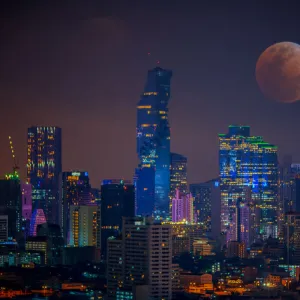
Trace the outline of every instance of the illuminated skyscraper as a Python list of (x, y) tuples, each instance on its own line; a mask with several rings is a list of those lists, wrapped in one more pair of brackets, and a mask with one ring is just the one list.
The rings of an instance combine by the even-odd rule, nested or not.
[(244, 201), (247, 197), (247, 187), (251, 188), (251, 198), (249, 206), (255, 206), (255, 236), (259, 235), (266, 238), (270, 235), (277, 238), (277, 234), (278, 184), (278, 174), (277, 147), (266, 142), (259, 136), (250, 136), (250, 130), (249, 126), (238, 126), (230, 125), (228, 134), (219, 134), (219, 148), (220, 179), (221, 201), (221, 231), (227, 232), (230, 224), (233, 219), (237, 201), (240, 197)]
[(59, 206), (60, 226), (66, 243), (70, 242), (69, 241), (70, 227), (70, 206), (87, 205), (92, 197), (91, 192), (91, 188), (90, 186), (88, 172), (83, 172), (76, 171), (72, 172), (65, 172), (61, 173), (59, 181), (60, 192), (61, 190), (59, 201)]
[(137, 152), (139, 160), (139, 165), (136, 171), (136, 188), (137, 214), (142, 215), (150, 215), (154, 214), (157, 218), (167, 218), (169, 214), (170, 171), (170, 130), (168, 120), (168, 104), (170, 97), (170, 82), (172, 75), (171, 71), (158, 67), (148, 71), (148, 76), (146, 84), (137, 107)]
[(172, 200), (172, 222), (178, 222), (185, 221), (189, 223), (194, 223), (194, 208), (193, 204), (194, 200), (191, 194), (185, 194), (180, 192), (179, 189), (176, 189), (175, 197)]
[(211, 233), (212, 237), (216, 238), (220, 236), (220, 196), (219, 179), (213, 179), (203, 183), (198, 183), (190, 184), (189, 187), (191, 193), (194, 198), (194, 204), (195, 222), (203, 224), (204, 228), (207, 233)]
[(70, 205), (70, 238), (69, 245), (77, 247), (92, 246), (96, 247), (97, 243), (97, 206), (90, 206), (84, 205), (76, 206)]
[(171, 153), (171, 158), (170, 179), (170, 194), (171, 200), (175, 195), (175, 190), (179, 188), (179, 191), (183, 193), (187, 193), (188, 192), (187, 179), (187, 158), (184, 156), (180, 154), (175, 153)]
[(32, 186), (32, 193), (33, 209), (43, 209), (46, 217), (49, 222), (57, 224), (59, 222), (58, 209), (58, 199), (59, 195), (58, 186), (59, 175), (62, 170), (61, 149), (61, 129), (57, 127), (45, 127), (40, 126), (36, 127), (31, 127), (28, 129), (27, 160), (27, 180)]

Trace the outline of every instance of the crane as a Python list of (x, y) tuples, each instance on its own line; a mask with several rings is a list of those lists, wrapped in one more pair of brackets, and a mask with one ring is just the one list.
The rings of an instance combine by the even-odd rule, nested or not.
[(13, 174), (16, 175), (18, 174), (18, 170), (20, 169), (18, 165), (18, 163), (15, 156), (15, 153), (12, 140), (11, 136), (9, 136), (9, 142), (12, 155), (13, 161)]

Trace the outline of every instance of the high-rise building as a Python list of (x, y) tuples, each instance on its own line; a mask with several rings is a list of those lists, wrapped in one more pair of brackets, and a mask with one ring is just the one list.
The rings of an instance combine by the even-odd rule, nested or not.
[(171, 153), (171, 157), (170, 178), (170, 199), (171, 199), (175, 196), (175, 192), (177, 188), (181, 193), (188, 193), (187, 176), (187, 158), (184, 156), (180, 154), (175, 153)]
[(249, 126), (242, 126), (230, 125), (228, 134), (219, 134), (219, 153), (220, 175), (221, 205), (221, 232), (227, 232), (234, 215), (238, 198), (245, 200), (246, 187), (250, 187), (251, 191), (251, 203), (255, 208), (255, 234), (265, 238), (269, 236), (277, 237), (278, 233), (277, 219), (278, 201), (278, 174), (277, 147), (266, 142), (259, 136), (250, 136), (250, 130)]
[(7, 241), (8, 239), (8, 216), (6, 215), (0, 215), (0, 241)]
[(193, 204), (194, 200), (191, 194), (185, 194), (180, 192), (179, 189), (176, 189), (175, 196), (176, 197), (172, 199), (172, 222), (178, 222), (185, 221), (189, 223), (194, 223), (194, 208)]
[(285, 214), (285, 217), (284, 236), (287, 252), (286, 259), (286, 263), (289, 265), (300, 265), (300, 213), (298, 212), (289, 212)]
[(32, 219), (31, 218), (32, 210), (32, 188), (31, 184), (26, 183), (22, 183), (21, 185), (22, 193), (22, 215), (23, 219), (28, 220)]
[[(152, 218), (134, 217), (136, 218), (123, 218), (122, 240), (108, 240), (108, 263), (107, 272), (108, 293), (109, 299), (115, 299), (116, 287), (129, 289), (139, 285), (148, 285), (148, 296), (144, 299), (172, 299), (172, 230), (170, 225), (154, 224)], [(119, 266), (116, 265), (119, 260)]]
[(90, 186), (88, 172), (73, 171), (75, 172), (65, 172), (61, 173), (59, 181), (60, 192), (59, 206), (60, 226), (66, 243), (69, 243), (70, 233), (70, 206), (86, 205), (89, 201), (87, 198), (90, 196), (92, 199), (91, 192), (91, 188)]
[(46, 218), (43, 210), (41, 209), (35, 209), (32, 214), (30, 224), (30, 236), (36, 236), (37, 234), (37, 226), (43, 224), (47, 223), (47, 219)]
[(236, 241), (240, 243), (242, 242), (248, 247), (249, 247), (251, 243), (249, 242), (254, 239), (251, 235), (251, 230), (253, 227), (251, 222), (252, 220), (251, 215), (252, 217), (252, 209), (250, 204), (246, 201), (241, 198), (238, 198), (236, 205), (235, 211), (232, 214), (232, 219), (227, 232), (227, 241)]
[(122, 228), (122, 217), (135, 217), (135, 190), (133, 185), (129, 181), (125, 181), (120, 179), (114, 179), (112, 180), (103, 180), (101, 187), (101, 253), (106, 254), (107, 240), (109, 237), (113, 236), (117, 237), (121, 232)]
[(70, 205), (70, 238), (69, 245), (72, 246), (78, 247), (93, 246), (97, 247), (97, 206), (93, 206), (83, 205), (76, 206)]
[(8, 238), (18, 238), (20, 232), (22, 228), (22, 198), (21, 185), (18, 176), (6, 176), (6, 179), (0, 180), (0, 216), (8, 216)]
[(204, 225), (206, 232), (212, 232), (212, 236), (219, 236), (220, 232), (220, 196), (219, 181), (216, 179), (215, 179), (202, 183), (198, 183), (190, 184), (189, 187), (191, 193), (194, 198), (194, 205), (195, 221)]
[(58, 211), (59, 191), (58, 185), (59, 181), (59, 175), (62, 170), (61, 128), (50, 126), (52, 127), (46, 127), (38, 126), (28, 128), (27, 153), (27, 182), (32, 185), (32, 199), (33, 209), (43, 209), (46, 217), (49, 222), (59, 224), (59, 219)]
[(158, 218), (168, 218), (169, 214), (170, 170), (170, 131), (168, 119), (168, 104), (170, 97), (170, 82), (172, 75), (171, 71), (157, 67), (148, 71), (148, 77), (144, 89), (137, 107), (137, 152), (139, 160), (139, 165), (136, 170), (135, 181), (136, 187), (137, 215), (154, 215)]

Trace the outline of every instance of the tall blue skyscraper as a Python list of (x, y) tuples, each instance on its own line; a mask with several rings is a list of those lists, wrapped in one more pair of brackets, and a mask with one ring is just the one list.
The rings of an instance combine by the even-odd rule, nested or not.
[(43, 209), (46, 217), (47, 221), (58, 224), (59, 220), (58, 211), (58, 206), (59, 192), (58, 187), (59, 179), (59, 175), (62, 170), (61, 128), (50, 126), (51, 127), (38, 126), (28, 128), (27, 151), (27, 180), (32, 186), (32, 204), (34, 209)]
[(233, 223), (237, 200), (240, 199), (247, 202), (252, 211), (251, 216), (254, 232), (249, 234), (253, 236), (260, 236), (266, 239), (270, 234), (274, 237), (278, 237), (278, 209), (279, 205), (278, 200), (278, 170), (277, 147), (266, 142), (259, 136), (250, 136), (250, 126), (242, 126), (230, 125), (228, 134), (219, 134), (219, 153), (220, 175), (221, 205), (221, 231), (227, 232), (227, 240), (230, 239), (230, 228)]
[(172, 75), (171, 71), (158, 67), (148, 71), (148, 75), (144, 90), (137, 107), (137, 152), (139, 160), (139, 165), (136, 171), (136, 211), (138, 215), (155, 215), (156, 218), (168, 219), (169, 211), (170, 173), (170, 130), (168, 120), (168, 104), (170, 97), (170, 82)]

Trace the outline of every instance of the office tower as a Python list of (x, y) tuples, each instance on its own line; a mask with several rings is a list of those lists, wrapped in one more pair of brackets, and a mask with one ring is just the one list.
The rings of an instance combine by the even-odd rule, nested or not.
[(250, 204), (241, 198), (238, 198), (235, 210), (232, 215), (232, 219), (229, 225), (229, 227), (227, 233), (227, 241), (236, 241), (240, 243), (242, 242), (248, 247), (250, 246), (250, 242), (252, 238), (250, 234), (251, 226), (251, 219), (252, 221), (251, 214), (251, 208)]
[(70, 238), (69, 245), (77, 247), (92, 246), (96, 247), (97, 243), (97, 206), (90, 206), (84, 205), (76, 206), (70, 205)]
[(185, 194), (180, 192), (177, 188), (175, 192), (175, 197), (172, 201), (172, 222), (178, 222), (185, 221), (189, 223), (193, 223), (194, 221), (194, 209), (193, 204), (194, 200), (191, 194)]
[(298, 212), (289, 212), (285, 214), (285, 226), (284, 237), (286, 245), (287, 252), (286, 259), (287, 259), (286, 263), (289, 265), (300, 265), (300, 213)]
[(88, 172), (72, 171), (74, 172), (62, 172), (59, 179), (59, 186), (61, 191), (59, 201), (59, 207), (60, 225), (63, 235), (65, 242), (69, 244), (70, 232), (70, 206), (75, 206), (87, 203), (86, 199), (90, 196), (91, 188), (90, 186)]
[(187, 179), (187, 158), (184, 156), (180, 154), (175, 153), (171, 153), (171, 157), (170, 178), (170, 199), (172, 199), (175, 195), (176, 188), (177, 189), (182, 193), (186, 193), (188, 192)]
[(44, 212), (46, 217), (49, 222), (59, 224), (58, 206), (59, 196), (59, 189), (58, 185), (59, 179), (59, 175), (62, 170), (61, 135), (61, 129), (57, 127), (46, 127), (39, 126), (28, 128), (27, 160), (27, 182), (32, 185), (32, 201), (33, 209), (42, 209)]
[(123, 287), (124, 273), (123, 269), (124, 265), (123, 256), (123, 241), (120, 235), (118, 238), (114, 237), (110, 237), (107, 242), (107, 254), (108, 252), (107, 259), (107, 284), (108, 290), (107, 288), (108, 299), (116, 299), (116, 292), (118, 289)]
[(148, 77), (144, 89), (137, 107), (137, 152), (139, 160), (139, 164), (135, 175), (137, 215), (155, 215), (157, 219), (164, 218), (168, 218), (169, 212), (170, 173), (170, 130), (168, 120), (168, 104), (170, 97), (170, 82), (172, 75), (171, 71), (157, 67), (148, 71)]
[(43, 210), (41, 209), (35, 209), (32, 214), (30, 222), (30, 236), (36, 236), (37, 234), (37, 226), (41, 224), (47, 223), (47, 219), (46, 218)]
[[(152, 218), (135, 217), (133, 218), (123, 218), (122, 240), (108, 239), (108, 261), (107, 286), (109, 299), (115, 299), (116, 287), (127, 289), (131, 289), (135, 286), (144, 285), (148, 285), (148, 295), (143, 299), (172, 299), (172, 230), (170, 225), (155, 224)], [(116, 265), (118, 260), (122, 267)]]
[(28, 220), (32, 219), (31, 218), (32, 210), (32, 188), (31, 184), (25, 183), (21, 183), (22, 197), (22, 215), (23, 219)]
[(277, 147), (265, 142), (261, 136), (250, 136), (250, 126), (240, 126), (230, 125), (228, 134), (219, 134), (219, 156), (220, 178), (221, 202), (221, 232), (227, 232), (235, 211), (238, 198), (245, 199), (245, 187), (251, 187), (251, 205), (254, 205), (256, 214), (255, 219), (255, 235), (265, 238), (269, 236), (277, 237), (277, 216), (278, 202), (277, 198), (278, 194), (278, 174)]
[(121, 233), (122, 227), (122, 217), (133, 217), (135, 214), (135, 190), (133, 185), (129, 181), (125, 181), (120, 179), (114, 179), (112, 180), (103, 180), (101, 187), (101, 251), (102, 255), (106, 253), (107, 239), (112, 236), (117, 236)]
[(220, 232), (220, 193), (219, 182), (216, 178), (211, 180), (203, 183), (198, 183), (190, 184), (189, 187), (191, 193), (194, 198), (194, 205), (195, 221), (204, 225), (206, 232), (212, 232), (212, 236), (219, 236)]
[(8, 239), (8, 216), (6, 215), (0, 215), (0, 241), (7, 241)]
[(8, 216), (8, 237), (14, 239), (18, 238), (22, 228), (22, 197), (20, 181), (18, 177), (8, 175), (5, 179), (0, 180), (0, 216)]

